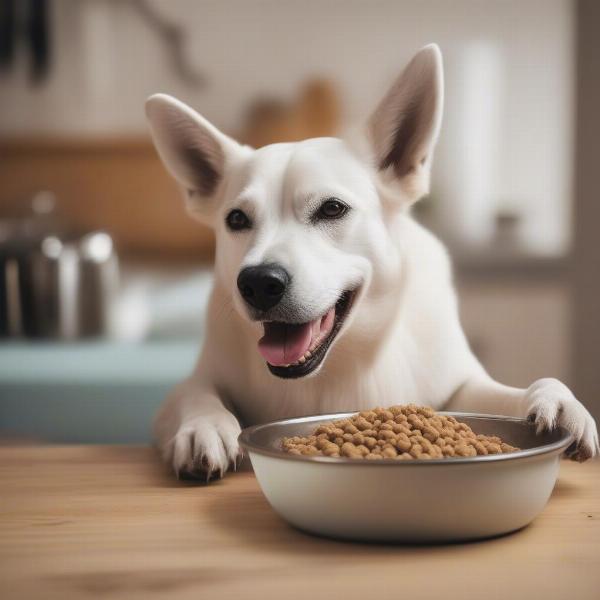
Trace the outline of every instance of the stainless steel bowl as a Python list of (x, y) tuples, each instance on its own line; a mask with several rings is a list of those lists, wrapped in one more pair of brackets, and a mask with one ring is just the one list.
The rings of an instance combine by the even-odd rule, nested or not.
[(572, 441), (571, 435), (562, 428), (536, 436), (534, 426), (523, 419), (478, 414), (446, 413), (469, 425), (477, 433), (496, 435), (522, 450), (509, 454), (430, 460), (398, 461), (394, 460), (368, 461), (344, 458), (296, 456), (280, 450), (281, 438), (296, 435), (306, 435), (322, 423), (349, 416), (356, 413), (339, 413), (278, 421), (246, 428), (240, 435), (240, 443), (249, 455), (259, 484), (273, 509), (294, 526), (309, 532), (330, 537), (366, 541), (407, 542), (437, 542), (475, 539), (507, 533), (524, 527), (542, 511), (550, 496), (558, 475), (560, 455)]

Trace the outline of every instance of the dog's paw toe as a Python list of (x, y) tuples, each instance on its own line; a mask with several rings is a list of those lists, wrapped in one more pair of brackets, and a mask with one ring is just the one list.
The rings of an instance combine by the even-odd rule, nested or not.
[(569, 446), (565, 452), (566, 457), (574, 461), (583, 462), (600, 454), (600, 447), (598, 439), (598, 435), (595, 424), (590, 416), (590, 421), (586, 421), (584, 428), (583, 434), (579, 437)]
[(223, 477), (230, 467), (235, 469), (241, 456), (241, 452), (237, 440), (240, 430), (239, 425), (233, 416), (220, 416), (200, 417), (189, 421), (182, 425), (165, 449), (165, 459), (170, 462), (177, 476), (183, 479), (201, 479), (207, 481)]
[(594, 420), (582, 404), (577, 400), (569, 389), (558, 380), (549, 378), (536, 381), (527, 391), (528, 401), (528, 410), (527, 419), (535, 424), (537, 433), (560, 426), (564, 428), (572, 434), (574, 441), (565, 452), (565, 456), (575, 461), (582, 462), (599, 454), (598, 434)]

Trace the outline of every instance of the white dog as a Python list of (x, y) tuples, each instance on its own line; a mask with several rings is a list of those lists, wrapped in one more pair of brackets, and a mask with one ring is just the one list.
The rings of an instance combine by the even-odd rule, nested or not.
[(562, 425), (576, 438), (567, 454), (582, 461), (598, 453), (598, 437), (594, 419), (563, 383), (550, 377), (536, 381), (527, 389), (512, 388), (493, 381), (472, 353), (460, 325), (449, 259), (443, 245), (409, 216), (409, 207), (428, 191), (430, 166), (442, 116), (443, 98), (442, 60), (438, 47), (430, 44), (413, 58), (374, 112), (368, 124), (368, 155), (361, 155), (340, 139), (324, 138), (267, 146), (258, 150), (239, 145), (183, 103), (165, 95), (153, 95), (145, 105), (155, 144), (167, 169), (183, 187), (190, 212), (216, 231), (215, 283), (208, 310), (203, 351), (193, 374), (173, 391), (158, 414), (155, 431), (160, 451), (178, 474), (221, 476), (241, 455), (237, 440), (241, 426), (287, 417), (410, 403), (454, 410), (530, 417), (540, 430)]

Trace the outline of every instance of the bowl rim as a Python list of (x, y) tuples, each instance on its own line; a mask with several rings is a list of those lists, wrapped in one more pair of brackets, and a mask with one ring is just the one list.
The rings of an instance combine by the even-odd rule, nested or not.
[[(249, 454), (254, 453), (283, 460), (298, 461), (309, 463), (324, 463), (353, 466), (364, 465), (383, 467), (398, 466), (461, 465), (485, 462), (501, 462), (509, 460), (516, 460), (560, 452), (568, 447), (570, 443), (574, 440), (574, 436), (561, 425), (556, 428), (562, 433), (558, 441), (510, 453), (489, 455), (480, 455), (473, 457), (449, 457), (441, 459), (421, 460), (404, 460), (384, 459), (376, 461), (368, 461), (344, 457), (310, 456), (290, 454), (283, 451), (264, 447), (253, 442), (251, 437), (259, 430), (274, 426), (344, 418), (356, 414), (361, 411), (347, 411), (320, 415), (314, 415), (277, 420), (244, 428), (238, 436), (238, 442)], [(478, 413), (447, 411), (435, 411), (439, 414), (453, 416), (458, 419), (463, 417), (516, 422), (535, 426), (524, 418)]]

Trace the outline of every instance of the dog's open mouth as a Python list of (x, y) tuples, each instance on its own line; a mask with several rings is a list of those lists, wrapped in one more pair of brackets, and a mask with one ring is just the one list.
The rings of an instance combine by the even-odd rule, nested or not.
[(258, 346), (260, 353), (267, 362), (268, 368), (274, 375), (284, 378), (299, 378), (307, 375), (316, 369), (321, 363), (328, 349), (335, 338), (349, 312), (356, 294), (356, 290), (344, 292), (336, 303), (322, 316), (310, 322), (298, 324), (279, 322), (263, 322), (264, 330), (264, 335), (260, 340)]

